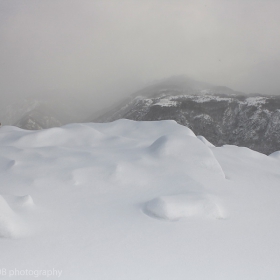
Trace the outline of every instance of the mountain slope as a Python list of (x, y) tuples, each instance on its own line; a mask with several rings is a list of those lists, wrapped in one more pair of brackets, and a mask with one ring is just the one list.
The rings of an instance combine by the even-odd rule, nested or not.
[(280, 149), (280, 96), (253, 95), (249, 96), (239, 92), (236, 92), (226, 87), (220, 87), (194, 81), (190, 79), (182, 77), (175, 78), (171, 78), (137, 92), (116, 107), (94, 120), (98, 122), (106, 122), (124, 118), (134, 120), (143, 121), (166, 120), (170, 119), (190, 128), (197, 134), (202, 135), (215, 145), (231, 144), (235, 145), (248, 147), (257, 151), (268, 154)]
[(36, 130), (48, 128), (57, 127), (62, 125), (62, 123), (56, 115), (43, 104), (40, 104), (30, 111), (26, 112), (14, 125), (20, 128), (26, 129), (29, 130)]
[(21, 99), (11, 100), (5, 104), (1, 104), (0, 113), (0, 120), (3, 125), (14, 125), (21, 128), (31, 130), (43, 129), (60, 126), (68, 123), (81, 122), (89, 115), (90, 109), (85, 106), (81, 101), (72, 96), (64, 95), (66, 96), (61, 95), (58, 97), (50, 95), (31, 97)]

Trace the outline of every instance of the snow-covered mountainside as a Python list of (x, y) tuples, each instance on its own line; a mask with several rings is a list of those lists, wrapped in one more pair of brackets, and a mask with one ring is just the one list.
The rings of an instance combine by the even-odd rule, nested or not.
[(179, 123), (190, 128), (197, 134), (202, 135), (215, 145), (231, 144), (248, 147), (257, 151), (268, 154), (280, 149), (280, 96), (252, 95), (249, 96), (225, 87), (219, 87), (199, 82), (183, 77), (173, 77), (139, 91), (123, 102), (98, 118), (93, 120), (99, 122), (106, 122), (124, 118), (134, 120), (148, 121), (155, 120), (174, 120)]
[(45, 104), (42, 104), (38, 103), (38, 105), (34, 108), (32, 110), (28, 110), (22, 115), (18, 121), (13, 124), (18, 127), (23, 129), (34, 130), (38, 130), (47, 128), (58, 127), (62, 125), (62, 123), (56, 115), (52, 110), (49, 110)]
[(69, 123), (80, 122), (84, 120), (89, 114), (89, 110), (76, 99), (69, 96), (64, 96), (59, 99), (54, 96), (49, 96), (45, 97), (31, 97), (22, 99), (12, 100), (1, 105), (0, 110), (0, 122), (4, 125), (13, 125), (24, 129), (35, 130), (56, 127)]
[(70, 124), (62, 127), (36, 131), (28, 131), (6, 125), (0, 129), (0, 264), (1, 278), (40, 279), (61, 279), (106, 280), (116, 279), (129, 280), (157, 279), (234, 280), (238, 279), (255, 280), (280, 279), (280, 269), (279, 265), (280, 251), (279, 197), (280, 193), (280, 151), (268, 156), (249, 149), (232, 146), (215, 147), (202, 136), (196, 137), (191, 130), (172, 121), (142, 122), (120, 120), (110, 123)]

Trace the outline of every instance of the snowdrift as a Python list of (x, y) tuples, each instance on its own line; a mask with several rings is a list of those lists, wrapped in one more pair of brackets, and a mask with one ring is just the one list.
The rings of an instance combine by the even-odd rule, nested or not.
[(164, 196), (156, 198), (148, 202), (145, 206), (144, 211), (150, 216), (164, 219), (169, 220), (178, 220), (185, 217), (206, 217), (208, 216), (214, 218), (221, 219), (226, 217), (224, 210), (215, 203), (212, 199), (208, 197), (204, 197), (200, 194), (194, 194), (190, 193), (188, 194), (168, 196)]
[[(196, 137), (191, 130), (172, 121), (142, 122), (120, 120), (110, 123), (73, 124), (40, 131), (27, 131), (14, 127), (3, 126), (0, 130), (0, 239), (1, 245), (0, 264), (8, 272), (18, 270), (62, 270), (61, 279), (130, 279), (174, 279), (178, 280), (193, 279), (279, 279), (280, 273), (278, 262), (280, 255), (279, 235), (280, 231), (279, 215), (280, 211), (279, 197), (280, 193), (280, 162), (278, 153), (268, 156), (247, 149), (229, 145), (217, 148), (201, 136)], [(21, 275), (21, 279), (30, 279), (30, 275)]]

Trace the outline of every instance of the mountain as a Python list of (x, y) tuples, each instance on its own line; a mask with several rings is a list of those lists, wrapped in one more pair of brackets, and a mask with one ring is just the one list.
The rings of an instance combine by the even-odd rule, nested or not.
[(106, 113), (93, 120), (97, 122), (107, 122), (123, 118), (141, 121), (172, 120), (193, 130), (195, 134), (203, 136), (215, 145), (220, 146), (225, 144), (229, 144), (248, 147), (254, 150), (267, 154), (280, 150), (280, 97), (278, 96), (255, 94), (247, 95), (222, 86), (217, 86), (197, 81), (181, 76), (167, 79), (136, 92), (116, 106), (107, 111)]
[(39, 103), (35, 108), (31, 110), (26, 112), (14, 125), (21, 128), (29, 130), (36, 130), (55, 127), (58, 127), (62, 125), (62, 123), (56, 115), (44, 103), (42, 104)]
[(89, 115), (89, 109), (77, 99), (70, 96), (61, 96), (59, 98), (49, 95), (51, 96), (41, 96), (31, 97), (9, 101), (8, 104), (2, 104), (2, 108), (0, 108), (0, 120), (3, 125), (13, 125), (24, 129), (33, 130), (57, 127), (68, 123), (81, 122)]

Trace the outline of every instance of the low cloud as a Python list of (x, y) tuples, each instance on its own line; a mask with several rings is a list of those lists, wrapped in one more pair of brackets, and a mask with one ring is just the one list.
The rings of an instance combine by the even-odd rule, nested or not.
[[(120, 96), (135, 90), (153, 80), (178, 74), (184, 74), (200, 80), (231, 87), (238, 90), (276, 92), (280, 87), (278, 78), (273, 76), (273, 69), (279, 69), (271, 62), (280, 60), (280, 40), (279, 33), (280, 19), (278, 13), (280, 6), (280, 1), (260, 1), (246, 0), (228, 1), (216, 0), (176, 1), (162, 0), (126, 1), (50, 0), (46, 1), (24, 0), (0, 1), (0, 57), (1, 61), (0, 76), (0, 88), (2, 98), (21, 98), (28, 95), (45, 94), (59, 95), (63, 93), (77, 95), (94, 102), (93, 109), (101, 107)], [(262, 79), (269, 82), (270, 88), (260, 87)], [(262, 72), (262, 64), (270, 69)]]

